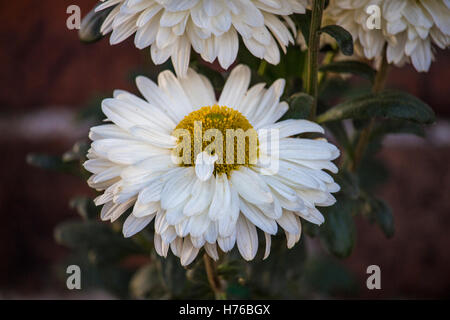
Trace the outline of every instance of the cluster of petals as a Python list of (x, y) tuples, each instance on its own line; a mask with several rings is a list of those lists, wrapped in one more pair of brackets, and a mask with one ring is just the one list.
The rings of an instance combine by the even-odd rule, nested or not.
[[(400, 66), (406, 63), (411, 63), (418, 72), (427, 72), (434, 58), (433, 45), (443, 49), (447, 48), (450, 43), (450, 1), (444, 0), (331, 0), (330, 4), (325, 12), (326, 20), (343, 27), (351, 33), (355, 41), (358, 54), (368, 59), (381, 58), (385, 45), (387, 49), (386, 53), (388, 62)], [(380, 29), (374, 24), (379, 17)], [(379, 9), (379, 13), (374, 7)]]
[(164, 63), (170, 56), (176, 72), (180, 76), (185, 76), (189, 65), (191, 46), (205, 61), (212, 62), (217, 58), (221, 66), (226, 69), (236, 60), (239, 47), (239, 35), (244, 44), (253, 55), (276, 65), (281, 60), (278, 45), (285, 51), (288, 44), (294, 42), (296, 31), (295, 25), (289, 16), (294, 13), (305, 13), (307, 0), (183, 0), (106, 0), (95, 9), (99, 11), (113, 7), (104, 22), (101, 29), (103, 35), (111, 32), (110, 43), (116, 45), (135, 33), (134, 43), (136, 47), (142, 49), (150, 46), (151, 56), (155, 64)]

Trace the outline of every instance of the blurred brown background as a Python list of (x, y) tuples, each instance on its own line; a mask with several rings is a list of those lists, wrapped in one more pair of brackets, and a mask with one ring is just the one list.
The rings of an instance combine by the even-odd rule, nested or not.
[[(130, 40), (110, 48), (107, 39), (88, 46), (78, 42), (77, 31), (66, 29), (66, 8), (72, 4), (80, 5), (83, 16), (95, 5), (96, 0), (71, 0), (11, 1), (1, 0), (0, 5), (0, 61), (2, 61), (0, 77), (0, 169), (0, 297), (64, 297), (67, 293), (53, 277), (53, 264), (67, 253), (53, 241), (53, 228), (59, 222), (78, 215), (68, 207), (68, 201), (74, 194), (91, 194), (85, 183), (71, 176), (48, 172), (28, 166), (25, 161), (27, 152), (42, 152), (59, 154), (69, 149), (78, 138), (86, 136), (87, 126), (78, 126), (72, 121), (73, 111), (82, 107), (90, 98), (103, 93), (109, 95), (117, 88), (136, 91), (131, 81), (130, 72), (146, 64), (150, 58), (135, 48)], [(404, 89), (428, 102), (437, 113), (439, 121), (429, 129), (426, 140), (402, 136), (389, 139), (381, 156), (391, 172), (391, 179), (379, 193), (393, 207), (396, 224), (396, 236), (388, 241), (378, 229), (359, 218), (357, 244), (353, 255), (344, 261), (360, 282), (360, 298), (450, 298), (450, 292), (450, 231), (450, 127), (447, 121), (450, 115), (449, 81), (450, 77), (450, 53), (439, 51), (429, 73), (420, 75), (410, 67), (394, 70), (391, 75), (389, 86)], [(372, 264), (380, 265), (382, 272), (382, 290), (368, 291), (365, 286), (366, 267)]]

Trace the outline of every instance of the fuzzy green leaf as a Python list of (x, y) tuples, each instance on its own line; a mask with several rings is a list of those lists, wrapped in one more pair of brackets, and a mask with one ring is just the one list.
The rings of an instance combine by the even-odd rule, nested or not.
[(365, 63), (357, 61), (336, 61), (320, 67), (320, 71), (325, 72), (352, 74), (360, 76), (372, 82), (373, 82), (377, 71), (372, 68), (372, 67)]
[(320, 237), (323, 243), (328, 250), (329, 251), (336, 256), (341, 258), (348, 257), (351, 253), (353, 249), (356, 236), (356, 231), (352, 215), (352, 211), (354, 207), (354, 201), (353, 201), (342, 196), (337, 196), (337, 201), (335, 205), (321, 210), (324, 214), (325, 218), (325, 223), (320, 228)]
[(394, 224), (394, 220), (391, 208), (384, 201), (380, 199), (370, 197), (368, 200), (368, 204), (364, 213), (369, 219), (371, 222), (375, 222), (380, 228), (383, 232), (387, 238), (391, 238), (394, 234), (395, 230)]
[(99, 208), (95, 206), (95, 205), (92, 199), (88, 197), (80, 196), (72, 199), (71, 198), (70, 204), (69, 204), (71, 208), (76, 209), (80, 216), (82, 217), (86, 220), (92, 220), (96, 218), (99, 214)]
[(80, 27), (79, 32), (78, 31), (80, 41), (87, 43), (91, 43), (95, 42), (99, 40), (104, 36), (100, 30), (103, 23), (109, 13), (113, 10), (115, 6), (113, 6), (95, 13), (95, 7), (82, 19)]
[(289, 102), (289, 109), (286, 113), (281, 120), (290, 119), (306, 119), (309, 117), (311, 109), (313, 102), (313, 97), (307, 94), (303, 93), (296, 93), (290, 97)]
[(54, 231), (56, 242), (67, 247), (74, 249), (88, 252), (93, 263), (99, 264), (104, 263), (108, 263), (111, 261), (117, 261), (127, 255), (132, 254), (142, 254), (143, 252), (132, 240), (123, 238), (122, 234), (114, 231), (110, 225), (105, 224), (95, 221), (67, 221), (57, 226)]
[(375, 117), (379, 117), (400, 120), (405, 120), (427, 124), (434, 122), (435, 118), (434, 112), (428, 105), (412, 95), (403, 92), (391, 91), (387, 91), (377, 94), (370, 93), (344, 102), (330, 109), (324, 113), (318, 116), (317, 120), (319, 123), (347, 119), (367, 119)]
[(342, 169), (336, 177), (336, 181), (341, 187), (341, 192), (351, 199), (357, 199), (359, 196), (360, 192), (358, 180), (358, 177), (354, 174), (347, 170)]
[(156, 263), (151, 263), (140, 268), (133, 276), (130, 282), (130, 288), (131, 296), (138, 299), (142, 299), (149, 298), (158, 299), (171, 298), (165, 287), (155, 264)]
[(43, 169), (55, 171), (67, 173), (74, 173), (76, 170), (73, 165), (68, 163), (64, 162), (60, 156), (49, 155), (45, 154), (30, 153), (27, 156), (26, 160), (28, 164)]
[(343, 54), (349, 56), (353, 55), (353, 38), (351, 34), (346, 30), (340, 26), (336, 25), (330, 25), (323, 27), (320, 31), (328, 34), (334, 38), (335, 39)]

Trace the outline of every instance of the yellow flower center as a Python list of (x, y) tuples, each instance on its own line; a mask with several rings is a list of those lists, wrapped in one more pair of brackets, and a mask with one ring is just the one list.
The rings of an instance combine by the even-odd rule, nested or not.
[(198, 154), (203, 151), (212, 156), (217, 155), (217, 159), (214, 165), (214, 175), (224, 173), (229, 175), (231, 171), (237, 169), (240, 165), (248, 166), (255, 164), (258, 156), (258, 149), (259, 143), (256, 131), (246, 118), (239, 111), (223, 106), (213, 105), (215, 106), (206, 106), (190, 113), (177, 125), (172, 134), (179, 139), (177, 146), (174, 150), (174, 154), (180, 158), (180, 165), (185, 166), (194, 166)]

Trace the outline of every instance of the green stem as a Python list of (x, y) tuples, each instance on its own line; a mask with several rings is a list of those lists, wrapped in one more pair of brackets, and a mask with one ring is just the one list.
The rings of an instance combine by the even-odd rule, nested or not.
[(267, 62), (266, 60), (262, 60), (258, 69), (257, 74), (262, 77), (264, 74), (267, 66)]
[(313, 120), (315, 119), (317, 107), (318, 89), (318, 60), (320, 41), (320, 33), (319, 31), (321, 27), (322, 15), (323, 13), (325, 0), (314, 0), (311, 20), (309, 40), (308, 44), (307, 67), (307, 71), (306, 92), (314, 98), (313, 103), (310, 114), (310, 119)]
[[(375, 120), (376, 119), (372, 118), (369, 123), (367, 127), (362, 130), (357, 143), (355, 150), (354, 159), (352, 164), (351, 169), (354, 173), (357, 170), (369, 142), (370, 138), (371, 132), (375, 124)], [(389, 69), (389, 65), (387, 61), (386, 54), (386, 45), (383, 51), (383, 56), (380, 68), (377, 73), (374, 83), (372, 87), (372, 93), (377, 94), (384, 90), (388, 74)]]
[(205, 253), (203, 257), (207, 276), (208, 282), (215, 295), (217, 301), (218, 300), (225, 300), (226, 298), (226, 294), (223, 289), (221, 281), (217, 273), (217, 270), (215, 262)]
[[(326, 65), (334, 61), (335, 55), (336, 57), (337, 51), (335, 50), (333, 51), (331, 51), (327, 52), (322, 62), (322, 65)], [(318, 86), (320, 87), (321, 84), (325, 81), (326, 81), (326, 73), (324, 72), (319, 72), (318, 77)]]

